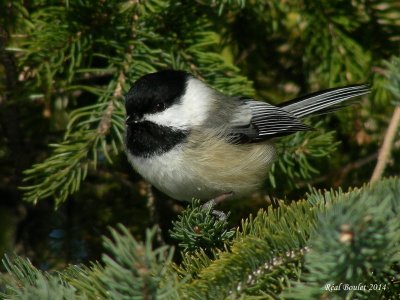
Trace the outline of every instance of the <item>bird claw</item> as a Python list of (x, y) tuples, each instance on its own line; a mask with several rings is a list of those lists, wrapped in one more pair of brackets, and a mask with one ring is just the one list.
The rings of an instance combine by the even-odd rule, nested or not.
[(226, 192), (228, 193), (224, 193), (216, 197), (211, 199), (204, 204), (202, 205), (203, 209), (210, 210), (212, 211), (210, 212), (220, 220), (223, 221), (227, 219), (227, 215), (224, 212), (216, 210), (213, 209), (215, 205), (216, 205), (233, 196), (235, 194), (232, 192)]

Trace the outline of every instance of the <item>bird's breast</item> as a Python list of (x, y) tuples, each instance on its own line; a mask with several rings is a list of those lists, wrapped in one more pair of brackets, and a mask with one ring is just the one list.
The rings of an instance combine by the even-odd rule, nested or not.
[(147, 157), (137, 155), (128, 151), (128, 158), (135, 169), (146, 179), (158, 189), (175, 199), (189, 201), (193, 198), (208, 200), (223, 193), (232, 192), (239, 197), (250, 193), (260, 188), (275, 157), (275, 148), (270, 142), (236, 145), (227, 142), (223, 139), (206, 135), (205, 133), (199, 132), (190, 135), (185, 141), (160, 154)]
[(179, 200), (189, 201), (193, 198), (207, 198), (210, 193), (201, 181), (197, 180), (196, 175), (190, 165), (185, 160), (183, 153), (183, 145), (178, 145), (170, 150), (159, 155), (154, 155), (150, 157), (141, 157), (128, 153), (128, 158), (134, 169), (159, 190), (173, 198)]

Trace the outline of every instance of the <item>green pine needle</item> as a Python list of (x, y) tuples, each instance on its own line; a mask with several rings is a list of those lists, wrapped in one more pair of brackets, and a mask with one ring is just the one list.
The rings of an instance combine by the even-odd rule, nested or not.
[(173, 228), (170, 233), (173, 238), (179, 241), (179, 245), (183, 250), (185, 252), (193, 252), (202, 250), (209, 254), (214, 250), (227, 248), (231, 239), (234, 235), (235, 231), (228, 228), (228, 221), (229, 213), (224, 219), (214, 212), (212, 206), (204, 207), (199, 200), (193, 200), (191, 205), (180, 215), (178, 216), (178, 220), (173, 222)]

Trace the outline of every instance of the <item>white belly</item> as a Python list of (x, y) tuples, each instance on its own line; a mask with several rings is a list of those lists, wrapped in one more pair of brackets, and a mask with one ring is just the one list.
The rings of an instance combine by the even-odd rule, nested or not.
[(275, 150), (272, 144), (268, 142), (254, 144), (234, 145), (218, 140), (207, 140), (200, 143), (186, 144), (183, 151), (182, 144), (159, 156), (153, 156), (149, 158), (137, 157), (128, 153), (128, 158), (135, 170), (159, 190), (175, 199), (189, 201), (193, 198), (207, 200), (232, 191), (237, 198), (250, 193), (262, 187), (267, 172), (275, 157)]
[(159, 190), (171, 197), (178, 200), (190, 201), (194, 198), (199, 199), (211, 199), (216, 193), (216, 191), (208, 186), (198, 178), (191, 168), (186, 164), (184, 164), (184, 158), (182, 148), (178, 146), (160, 156), (156, 156), (149, 158), (138, 157), (128, 154), (128, 158), (134, 169)]

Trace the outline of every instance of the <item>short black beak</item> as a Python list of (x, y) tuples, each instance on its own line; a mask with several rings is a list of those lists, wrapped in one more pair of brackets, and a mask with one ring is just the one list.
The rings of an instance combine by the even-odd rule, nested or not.
[(130, 124), (135, 124), (139, 122), (140, 121), (140, 117), (137, 115), (128, 115), (126, 118), (125, 122), (127, 125)]

